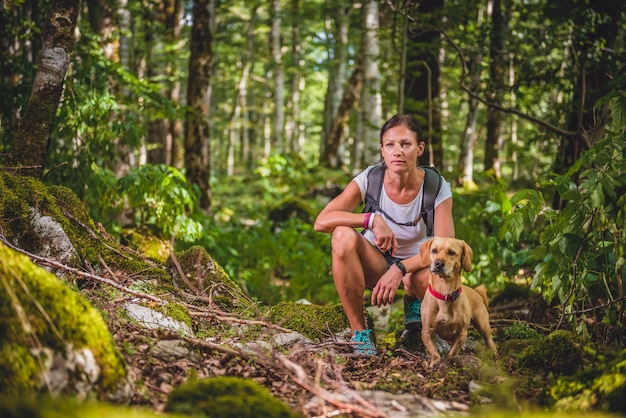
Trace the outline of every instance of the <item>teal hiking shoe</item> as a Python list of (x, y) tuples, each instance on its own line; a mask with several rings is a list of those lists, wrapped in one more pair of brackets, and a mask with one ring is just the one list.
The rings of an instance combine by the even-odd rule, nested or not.
[(350, 341), (355, 344), (353, 345), (355, 354), (362, 356), (375, 356), (377, 353), (374, 341), (374, 337), (370, 328), (365, 330), (359, 331), (355, 330), (353, 335)]
[(405, 314), (404, 319), (404, 325), (406, 329), (412, 331), (421, 330), (422, 326), (421, 315), (421, 305), (422, 301), (416, 297), (404, 296), (404, 310)]

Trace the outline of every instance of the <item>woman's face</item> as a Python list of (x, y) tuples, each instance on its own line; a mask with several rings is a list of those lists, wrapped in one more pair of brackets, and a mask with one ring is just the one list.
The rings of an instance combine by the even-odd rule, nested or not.
[(381, 148), (381, 153), (386, 166), (391, 169), (398, 169), (400, 170), (415, 167), (419, 157), (423, 154), (425, 145), (423, 141), (417, 143), (417, 134), (405, 126), (401, 125), (389, 129), (383, 134)]

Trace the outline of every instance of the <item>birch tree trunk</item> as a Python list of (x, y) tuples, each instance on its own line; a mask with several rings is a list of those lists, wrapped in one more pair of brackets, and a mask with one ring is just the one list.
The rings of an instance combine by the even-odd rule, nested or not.
[(45, 157), (54, 123), (56, 111), (62, 94), (66, 72), (69, 65), (76, 39), (75, 31), (81, 4), (81, 0), (59, 0), (54, 2), (42, 30), (42, 48), (38, 67), (27, 108), (18, 128), (13, 155), (13, 163), (17, 168), (20, 174), (42, 179), (45, 162)]
[(212, 55), (212, 34), (210, 29), (214, 11), (214, 0), (194, 0), (193, 9), (193, 20), (191, 32), (191, 52), (189, 64), (189, 73), (187, 101), (190, 111), (185, 122), (185, 165), (189, 182), (197, 185), (201, 191), (200, 202), (200, 208), (207, 210), (211, 207), (211, 194), (209, 181), (211, 168), (210, 153), (210, 129), (208, 121), (210, 98), (210, 82)]

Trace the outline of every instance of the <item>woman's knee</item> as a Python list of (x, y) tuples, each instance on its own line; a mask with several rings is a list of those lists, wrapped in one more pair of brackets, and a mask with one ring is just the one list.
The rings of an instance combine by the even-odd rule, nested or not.
[(347, 253), (355, 251), (358, 245), (358, 241), (360, 237), (356, 231), (353, 228), (341, 226), (334, 229), (332, 235), (331, 244), (333, 253), (341, 255)]

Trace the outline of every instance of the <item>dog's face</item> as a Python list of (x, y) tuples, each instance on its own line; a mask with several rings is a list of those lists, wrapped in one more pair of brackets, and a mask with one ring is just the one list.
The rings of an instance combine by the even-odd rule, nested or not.
[(420, 253), (425, 261), (430, 260), (430, 271), (442, 276), (448, 276), (454, 273), (458, 274), (462, 269), (468, 272), (472, 270), (471, 259), (472, 261), (473, 252), (470, 246), (465, 241), (453, 238), (435, 237), (420, 245)]

